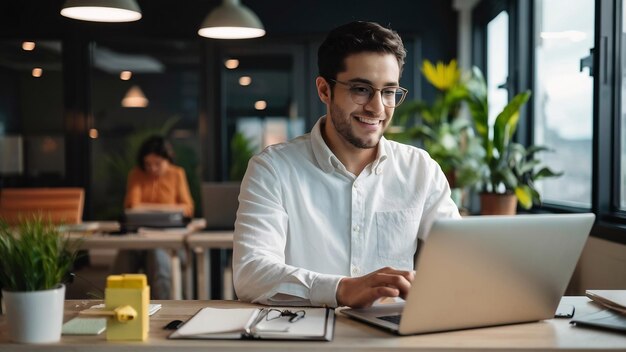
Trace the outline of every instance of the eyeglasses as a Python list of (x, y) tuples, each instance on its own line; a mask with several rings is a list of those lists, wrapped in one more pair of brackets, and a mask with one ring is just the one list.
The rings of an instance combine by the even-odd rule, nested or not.
[(294, 323), (301, 319), (305, 317), (305, 311), (303, 310), (294, 311), (286, 310), (273, 309), (269, 309), (266, 316), (266, 320), (269, 321), (281, 318), (282, 317), (289, 317), (288, 321), (291, 323)]
[(408, 90), (402, 87), (396, 86), (392, 86), (380, 88), (376, 88), (369, 84), (358, 82), (345, 82), (332, 79), (327, 79), (330, 81), (341, 84), (348, 87), (352, 101), (356, 104), (360, 105), (364, 105), (369, 103), (373, 97), (376, 91), (380, 91), (382, 102), (384, 106), (394, 108), (400, 105), (404, 100), (408, 92)]

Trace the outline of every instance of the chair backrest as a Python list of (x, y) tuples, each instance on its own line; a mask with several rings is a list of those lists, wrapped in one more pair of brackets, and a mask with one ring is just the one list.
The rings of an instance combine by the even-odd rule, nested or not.
[(52, 221), (53, 223), (74, 224), (80, 223), (82, 219), (84, 204), (84, 189), (80, 188), (6, 188), (0, 190), (0, 218), (10, 225), (15, 225), (19, 223), (20, 219), (31, 217), (34, 215), (41, 215), (43, 219)]

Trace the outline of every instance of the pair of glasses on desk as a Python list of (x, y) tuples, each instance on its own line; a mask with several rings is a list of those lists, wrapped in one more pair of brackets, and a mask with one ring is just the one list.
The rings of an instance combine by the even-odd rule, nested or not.
[[(268, 321), (279, 319), (282, 317), (288, 317), (288, 321), (291, 323), (294, 323), (301, 319), (305, 317), (306, 312), (304, 310), (292, 311), (288, 310), (270, 309), (264, 309), (268, 311), (265, 315), (265, 320)], [(263, 313), (262, 311), (260, 315)]]
[(291, 311), (286, 309), (282, 310), (273, 308), (262, 308), (256, 318), (246, 327), (245, 332), (249, 335), (253, 333), (258, 325), (263, 321), (274, 321), (281, 318), (285, 317), (289, 323), (294, 323), (304, 318), (306, 313), (304, 310)]

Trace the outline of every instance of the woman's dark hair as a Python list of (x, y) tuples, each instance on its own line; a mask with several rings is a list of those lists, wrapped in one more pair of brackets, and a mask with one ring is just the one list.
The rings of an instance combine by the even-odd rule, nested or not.
[[(402, 73), (406, 52), (401, 39), (397, 32), (372, 22), (356, 21), (343, 25), (332, 30), (318, 49), (318, 63), (319, 75), (327, 80), (332, 79), (336, 79), (338, 73), (346, 70), (345, 63), (345, 58), (353, 54), (357, 54), (363, 52), (370, 52), (390, 54), (394, 55), (398, 62), (401, 75)], [(328, 82), (333, 86), (332, 82)]]
[(163, 136), (153, 135), (144, 141), (140, 147), (137, 157), (137, 164), (141, 169), (145, 171), (144, 160), (145, 157), (150, 154), (154, 154), (159, 156), (167, 160), (172, 164), (174, 155), (172, 146)]

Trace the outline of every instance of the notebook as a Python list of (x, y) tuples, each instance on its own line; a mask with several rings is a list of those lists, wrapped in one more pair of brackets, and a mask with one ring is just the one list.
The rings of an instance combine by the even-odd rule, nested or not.
[(543, 214), (541, 215), (485, 216), (470, 217), (459, 220), (447, 219), (436, 221), (425, 240), (415, 264), (416, 274), (406, 302), (374, 306), (366, 309), (348, 309), (341, 311), (349, 316), (392, 331), (402, 335), (472, 328), (535, 321), (552, 318), (572, 275), (595, 218), (594, 214)]
[[(98, 335), (106, 330), (107, 319), (99, 317), (89, 317), (77, 316), (63, 324), (62, 329), (62, 335)], [(149, 316), (151, 316), (162, 308), (161, 304), (151, 304), (149, 306)], [(101, 310), (105, 308), (105, 304), (100, 304), (92, 306), (85, 311), (94, 310)]]
[(596, 303), (604, 307), (615, 311), (624, 315), (626, 315), (626, 290), (586, 290), (586, 296), (591, 299)]
[(335, 315), (333, 309), (325, 308), (279, 307), (225, 309), (207, 307), (200, 310), (181, 327), (170, 335), (169, 339), (261, 339), (284, 340), (312, 340), (329, 341), (333, 340)]

